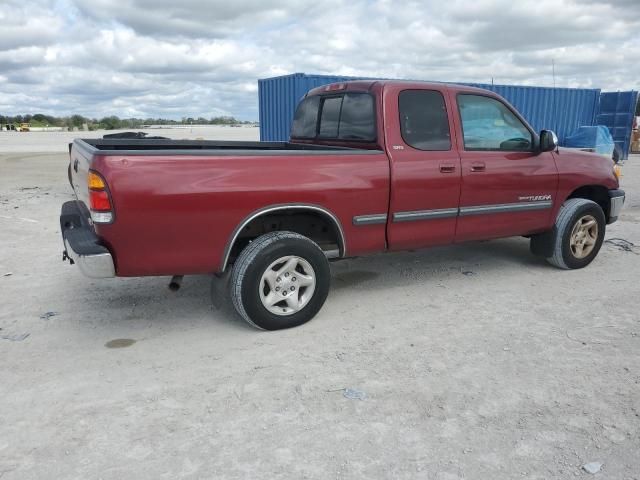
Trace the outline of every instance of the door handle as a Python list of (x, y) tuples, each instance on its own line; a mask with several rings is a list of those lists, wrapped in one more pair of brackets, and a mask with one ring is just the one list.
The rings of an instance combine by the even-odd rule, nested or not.
[(471, 165), (471, 172), (481, 172), (485, 171), (486, 167), (485, 163), (483, 162), (473, 162)]
[(440, 164), (440, 172), (445, 173), (451, 173), (455, 172), (456, 168), (454, 164)]
[(73, 164), (73, 168), (76, 173), (78, 172), (78, 168), (79, 164), (78, 158), (77, 160), (76, 158)]

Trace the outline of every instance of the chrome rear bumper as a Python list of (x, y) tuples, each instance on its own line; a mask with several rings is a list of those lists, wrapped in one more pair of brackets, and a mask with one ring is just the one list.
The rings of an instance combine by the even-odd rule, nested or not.
[(75, 201), (63, 203), (60, 219), (61, 231), (64, 247), (63, 260), (70, 260), (71, 264), (76, 264), (84, 275), (91, 278), (107, 278), (116, 276), (115, 266), (112, 255), (106, 247), (102, 245), (92, 225), (88, 222), (86, 212), (83, 212), (82, 205)]
[(109, 278), (115, 276), (115, 269), (113, 259), (110, 253), (106, 252), (105, 253), (83, 254), (75, 251), (73, 247), (69, 241), (65, 238), (64, 242), (65, 248), (63, 255), (70, 259), (72, 263), (77, 265), (85, 276), (92, 278)]

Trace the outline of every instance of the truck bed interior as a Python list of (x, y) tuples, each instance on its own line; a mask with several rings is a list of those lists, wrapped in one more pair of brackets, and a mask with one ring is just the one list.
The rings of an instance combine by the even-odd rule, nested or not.
[(83, 147), (98, 150), (103, 154), (107, 152), (120, 152), (124, 151), (144, 153), (146, 151), (179, 153), (208, 152), (215, 151), (220, 152), (234, 152), (238, 153), (250, 151), (258, 153), (297, 151), (317, 152), (338, 151), (346, 153), (355, 152), (362, 152), (362, 149), (339, 146), (333, 146), (284, 142), (223, 141), (195, 140), (149, 139), (93, 138), (95, 139), (76, 139), (76, 143)]

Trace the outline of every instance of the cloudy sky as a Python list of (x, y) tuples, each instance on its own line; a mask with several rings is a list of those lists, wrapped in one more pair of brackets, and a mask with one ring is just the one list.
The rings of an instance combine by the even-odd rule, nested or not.
[(234, 115), (245, 120), (257, 120), (257, 79), (297, 72), (435, 80), (481, 82), (552, 85), (551, 62), (555, 59), (557, 86), (594, 87), (609, 90), (640, 88), (640, 0), (429, 0), (414, 2), (383, 0), (29, 0), (0, 0), (0, 114), (41, 113), (60, 115), (166, 117)]

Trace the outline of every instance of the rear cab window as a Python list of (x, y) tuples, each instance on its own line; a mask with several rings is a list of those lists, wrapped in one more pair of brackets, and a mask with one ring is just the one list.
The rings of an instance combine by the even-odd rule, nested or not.
[(346, 92), (341, 94), (321, 95), (310, 96), (301, 101), (295, 113), (291, 131), (291, 138), (366, 142), (372, 142), (376, 140), (375, 104), (373, 96), (368, 93)]
[(322, 138), (339, 138), (340, 115), (343, 101), (343, 97), (331, 97), (323, 99), (320, 120), (318, 136)]
[(316, 136), (316, 128), (318, 113), (320, 98), (319, 96), (315, 96), (307, 98), (300, 103), (295, 113), (294, 120), (292, 125), (291, 136), (301, 138), (312, 138)]

